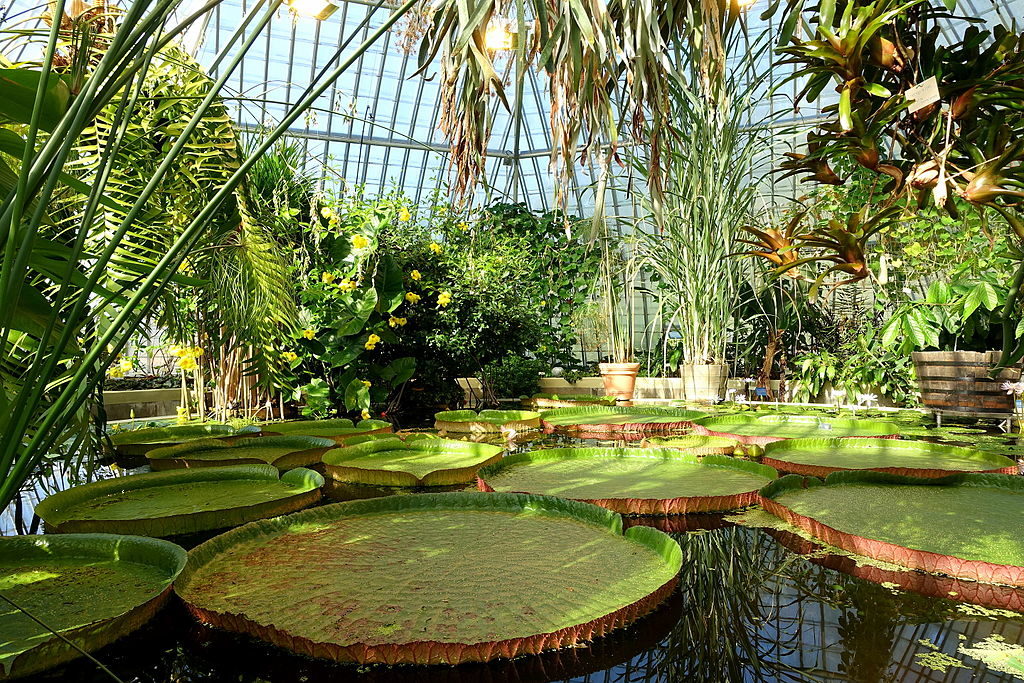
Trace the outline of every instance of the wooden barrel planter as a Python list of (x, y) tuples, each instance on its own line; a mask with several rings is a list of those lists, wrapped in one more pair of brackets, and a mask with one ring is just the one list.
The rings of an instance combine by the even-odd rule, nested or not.
[(1014, 412), (1014, 395), (1008, 395), (1001, 385), (1005, 382), (1015, 382), (1020, 379), (1021, 371), (1019, 367), (1003, 369), (993, 379), (989, 374), (991, 369), (998, 361), (1000, 355), (998, 351), (980, 352), (957, 351), (953, 352), (916, 352), (912, 355), (923, 404), (930, 408), (949, 411), (1007, 413)]

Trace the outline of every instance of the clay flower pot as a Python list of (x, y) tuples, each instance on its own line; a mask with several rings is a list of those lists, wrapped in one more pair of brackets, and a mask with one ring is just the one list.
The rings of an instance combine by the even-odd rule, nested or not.
[(606, 395), (615, 397), (621, 401), (630, 401), (633, 397), (636, 379), (640, 367), (640, 363), (600, 363), (599, 367), (604, 385)]

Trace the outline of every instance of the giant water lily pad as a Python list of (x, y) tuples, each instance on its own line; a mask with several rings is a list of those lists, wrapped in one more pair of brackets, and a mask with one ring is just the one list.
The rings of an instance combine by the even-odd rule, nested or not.
[(242, 465), (233, 467), (174, 470), (109, 479), (71, 488), (48, 497), (34, 509), (44, 521), (48, 532), (93, 532), (134, 534), (146, 536), (171, 536), (236, 526), (258, 519), (297, 511), (319, 501), (324, 478), (312, 470), (298, 468), (281, 475), (276, 467), (269, 465)]
[(563, 497), (595, 504), (625, 514), (660, 515), (731, 510), (758, 502), (758, 490), (777, 477), (776, 472), (769, 467), (728, 457), (711, 455), (702, 458), (672, 449), (580, 448), (557, 448), (513, 455), (478, 472), (478, 487), (485, 491), (530, 493)]
[(899, 438), (899, 426), (891, 422), (867, 419), (826, 418), (809, 415), (772, 415), (756, 416), (737, 414), (703, 418), (695, 421), (694, 433), (699, 434), (733, 437), (746, 444), (763, 445), (777, 441), (794, 438), (813, 438), (868, 437)]
[(411, 487), (420, 486), (446, 486), (471, 482), (479, 468), (502, 458), (503, 447), (495, 445), (439, 438), (430, 435), (411, 435), (404, 438), (377, 439), (333, 449), (324, 455), (323, 460), (328, 475), (337, 481), (366, 485)]
[(563, 408), (541, 412), (542, 424), (548, 429), (594, 433), (634, 432), (651, 434), (668, 432), (692, 427), (692, 421), (699, 418), (706, 417), (707, 413), (675, 408), (602, 406)]
[(787, 440), (767, 444), (761, 462), (783, 472), (822, 477), (839, 470), (868, 470), (908, 476), (927, 477), (942, 477), (958, 472), (982, 472), (1006, 474), (1018, 474), (1018, 467), (1015, 461), (1003, 456), (972, 449), (924, 442), (887, 439), (830, 439), (808, 438)]
[(540, 425), (540, 413), (522, 410), (483, 410), (478, 413), (472, 410), (441, 411), (435, 414), (435, 428), (441, 431), (457, 433), (499, 433), (503, 431), (514, 430), (521, 431), (538, 429)]
[[(390, 497), (330, 505), (237, 528), (195, 548), (174, 589), (201, 621), (252, 635), (303, 654), (342, 661), (430, 664), (453, 664), (529, 654), (575, 645), (626, 625), (652, 610), (674, 590), (682, 559), (678, 544), (665, 534), (642, 526), (622, 532), (622, 518), (599, 507), (555, 498), (509, 494), (449, 493)], [(501, 580), (515, 567), (515, 580)]]
[(938, 479), (913, 478), (874, 472), (835, 472), (824, 481), (790, 474), (761, 489), (762, 503), (766, 510), (826, 543), (851, 552), (906, 567), (992, 583), (1024, 586), (1024, 539), (1019, 532), (1019, 523), (1024, 513), (1024, 477), (996, 474), (960, 474)]
[(524, 406), (536, 409), (548, 409), (570, 407), (615, 406), (618, 398), (611, 396), (599, 396), (572, 394), (566, 394), (562, 395), (538, 393), (521, 401)]
[(219, 467), (242, 464), (270, 464), (281, 469), (310, 466), (319, 463), (322, 455), (337, 444), (329, 439), (305, 436), (270, 436), (239, 439), (231, 443), (214, 440), (204, 440), (148, 451), (146, 456), (153, 470), (162, 470), (191, 467)]
[(15, 678), (56, 666), (79, 656), (79, 651), (63, 640), (61, 636), (88, 653), (94, 651), (138, 628), (153, 616), (166, 599), (171, 584), (185, 565), (186, 552), (177, 545), (157, 539), (103, 534), (70, 534), (57, 536), (21, 536), (0, 538), (0, 624), (0, 678)]
[(696, 455), (709, 455), (713, 454), (726, 455), (735, 454), (741, 443), (733, 437), (698, 435), (682, 435), (684, 436), (654, 437), (644, 440), (641, 447), (662, 448), (671, 448), (684, 451)]
[(392, 432), (393, 428), (392, 424), (383, 420), (367, 419), (356, 423), (348, 419), (341, 418), (337, 419), (311, 420), (300, 420), (263, 424), (265, 432), (282, 435), (293, 436), (307, 436), (327, 438), (339, 443), (343, 443), (354, 437)]
[(110, 439), (116, 453), (124, 457), (143, 457), (148, 451), (194, 441), (258, 434), (260, 428), (248, 427), (238, 429), (225, 424), (208, 423), (210, 424), (194, 424), (170, 425), (159, 427), (151, 427), (122, 431), (111, 435)]

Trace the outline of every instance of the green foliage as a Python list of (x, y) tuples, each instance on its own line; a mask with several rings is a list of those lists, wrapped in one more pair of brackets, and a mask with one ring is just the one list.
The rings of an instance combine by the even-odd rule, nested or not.
[(539, 378), (549, 370), (548, 364), (541, 360), (525, 358), (521, 356), (511, 356), (488, 363), (481, 369), (480, 380), (488, 387), (495, 397), (511, 397), (530, 396), (537, 392), (539, 387)]

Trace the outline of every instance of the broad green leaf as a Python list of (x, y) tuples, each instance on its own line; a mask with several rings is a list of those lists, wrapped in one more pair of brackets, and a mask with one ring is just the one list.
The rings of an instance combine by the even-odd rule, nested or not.
[[(0, 69), (0, 118), (19, 124), (29, 124), (32, 118), (37, 90), (44, 72), (20, 68)], [(62, 76), (51, 72), (48, 76), (47, 83), (39, 114), (39, 125), (44, 130), (52, 132), (66, 112), (71, 95), (70, 89)]]
[(370, 408), (370, 400), (368, 387), (358, 378), (353, 380), (346, 386), (344, 399), (346, 410), (350, 411), (359, 410), (364, 410)]
[(400, 306), (404, 299), (404, 283), (402, 270), (394, 258), (389, 255), (384, 255), (378, 264), (374, 279), (378, 297), (377, 310), (382, 313), (390, 313)]
[(350, 319), (341, 323), (336, 329), (336, 333), (341, 336), (348, 336), (358, 334), (362, 331), (370, 317), (376, 308), (378, 299), (376, 288), (367, 288), (353, 301), (353, 305), (350, 309)]

